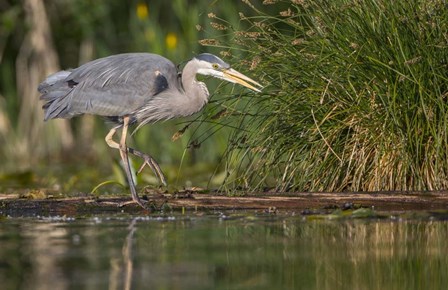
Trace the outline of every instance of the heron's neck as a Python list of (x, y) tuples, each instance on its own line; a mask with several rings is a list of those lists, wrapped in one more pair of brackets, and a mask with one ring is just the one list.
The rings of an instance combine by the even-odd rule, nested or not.
[(208, 101), (209, 97), (209, 93), (205, 84), (202, 82), (197, 81), (196, 76), (198, 70), (196, 64), (190, 60), (185, 66), (182, 73), (182, 83), (184, 90), (189, 102), (193, 108), (194, 107), (199, 111)]

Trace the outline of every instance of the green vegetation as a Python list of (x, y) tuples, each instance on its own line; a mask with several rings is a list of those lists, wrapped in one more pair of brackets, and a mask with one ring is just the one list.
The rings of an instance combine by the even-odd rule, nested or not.
[[(44, 123), (36, 87), (45, 76), (61, 68), (68, 68), (98, 57), (128, 51), (148, 51), (161, 54), (179, 63), (200, 52), (208, 50), (220, 56), (240, 70), (266, 85), (262, 95), (229, 86), (219, 87), (208, 108), (190, 122), (178, 121), (145, 127), (132, 137), (133, 146), (157, 156), (172, 185), (216, 185), (224, 183), (224, 188), (258, 190), (270, 187), (280, 190), (320, 191), (411, 190), (447, 189), (448, 183), (448, 110), (448, 9), (444, 0), (375, 1), (337, 0), (333, 1), (275, 0), (230, 2), (226, 1), (141, 1), (137, 2), (80, 0), (63, 2), (32, 0), (10, 1), (0, 6), (0, 160), (0, 179), (21, 180), (24, 175), (28, 185), (37, 183), (62, 189), (79, 188), (79, 178), (62, 177), (60, 163), (87, 164), (82, 175), (93, 179), (86, 188), (113, 183), (110, 179), (121, 181), (119, 166), (110, 167), (111, 159), (119, 156), (107, 148), (103, 139), (107, 131), (101, 119), (87, 116), (69, 121), (61, 120)], [(156, 183), (150, 171), (141, 176), (141, 184)], [(208, 80), (212, 93), (218, 83)], [(79, 168), (70, 168), (70, 174), (78, 174)], [(16, 177), (9, 178), (11, 172), (20, 172)], [(174, 142), (170, 137), (183, 135)], [(90, 162), (77, 162), (83, 157)], [(39, 171), (44, 166), (46, 174)]]
[[(163, 55), (179, 64), (204, 51), (217, 52), (201, 46), (197, 40), (208, 36), (207, 32), (211, 27), (207, 14), (212, 10), (229, 20), (238, 23), (238, 7), (246, 8), (243, 3), (224, 4), (220, 1), (211, 2), (206, 0), (188, 1), (181, 0), (165, 1), (101, 1), (78, 0), (74, 1), (8, 0), (0, 5), (0, 181), (0, 190), (14, 186), (49, 186), (62, 190), (89, 191), (97, 185), (111, 179), (122, 182), (118, 162), (112, 169), (111, 162), (118, 159), (117, 152), (108, 148), (103, 139), (108, 129), (101, 118), (86, 116), (69, 120), (53, 120), (43, 123), (42, 103), (38, 100), (37, 86), (46, 76), (58, 70), (75, 67), (92, 59), (122, 52), (145, 51)], [(137, 132), (130, 141), (132, 145), (155, 156), (164, 168), (171, 184), (186, 185), (206, 185), (210, 176), (226, 147), (226, 133), (213, 134), (213, 139), (208, 139), (213, 126), (203, 122), (199, 129), (197, 121), (179, 138), (173, 143), (171, 136), (184, 126), (185, 119), (151, 126), (146, 126)], [(141, 176), (140, 184), (158, 184), (149, 170)], [(211, 92), (219, 82), (207, 81)], [(80, 187), (80, 180), (88, 182)], [(25, 184), (21, 175), (28, 177)], [(202, 119), (199, 115), (192, 118)]]
[(267, 85), (262, 96), (247, 94), (228, 111), (239, 128), (233, 132), (228, 153), (228, 174), (225, 185), (232, 189), (237, 184), (255, 190), (273, 186), (278, 190), (335, 191), (418, 190), (446, 189), (448, 185), (448, 106), (448, 12), (446, 1), (396, 1), (392, 0), (372, 1), (339, 0), (335, 1), (266, 1), (262, 3), (255, 1), (244, 1), (253, 11), (246, 14), (240, 13), (241, 20), (251, 26), (246, 30), (230, 32), (232, 42), (217, 40), (218, 46), (237, 47), (235, 51), (246, 54), (247, 67)]

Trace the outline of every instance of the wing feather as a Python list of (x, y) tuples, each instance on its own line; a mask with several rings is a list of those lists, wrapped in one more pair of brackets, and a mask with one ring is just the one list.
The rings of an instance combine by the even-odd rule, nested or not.
[(177, 68), (171, 61), (158, 55), (146, 53), (131, 53), (110, 56), (89, 62), (73, 70), (62, 80), (54, 81), (54, 76), (51, 82), (42, 82), (46, 85), (40, 98), (48, 102), (43, 106), (46, 111), (46, 119), (53, 118), (67, 118), (84, 113), (105, 116), (120, 116), (131, 115), (150, 101), (156, 95), (173, 86), (178, 86), (177, 73)]

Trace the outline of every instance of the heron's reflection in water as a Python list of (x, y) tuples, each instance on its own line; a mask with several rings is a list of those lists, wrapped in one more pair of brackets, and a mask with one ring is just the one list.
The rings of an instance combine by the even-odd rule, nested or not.
[[(134, 236), (136, 229), (136, 223), (137, 219), (133, 218), (128, 227), (129, 232), (124, 241), (122, 249), (122, 255), (121, 259), (115, 258), (111, 260), (111, 268), (109, 280), (109, 290), (115, 290), (122, 289), (127, 290), (131, 289), (132, 284), (133, 268), (133, 246)], [(121, 283), (123, 287), (120, 288)]]

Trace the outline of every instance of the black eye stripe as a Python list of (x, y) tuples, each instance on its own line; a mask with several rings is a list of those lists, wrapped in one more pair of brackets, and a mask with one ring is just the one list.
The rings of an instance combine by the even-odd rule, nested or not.
[[(230, 65), (228, 64), (218, 57), (214, 55), (208, 53), (204, 53), (194, 57), (199, 60), (208, 62), (212, 64), (219, 64), (218, 65), (218, 67), (226, 68), (230, 68)], [(211, 66), (214, 67), (213, 65)]]

